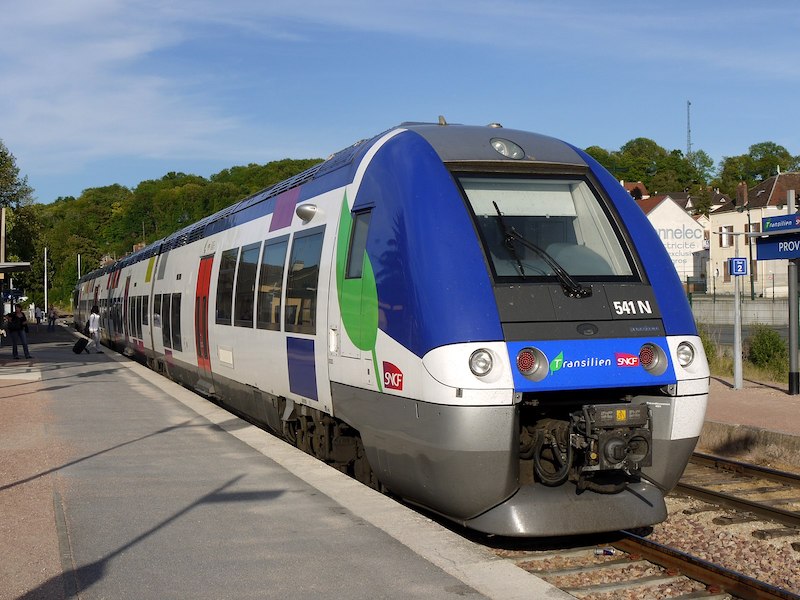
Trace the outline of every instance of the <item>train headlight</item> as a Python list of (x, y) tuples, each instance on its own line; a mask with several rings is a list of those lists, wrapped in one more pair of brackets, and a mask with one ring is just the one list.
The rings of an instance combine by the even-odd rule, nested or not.
[(639, 360), (642, 367), (653, 375), (662, 375), (666, 370), (668, 365), (668, 361), (665, 353), (658, 345), (650, 343), (644, 343), (639, 352)]
[(533, 381), (541, 381), (548, 373), (549, 364), (546, 356), (538, 348), (526, 347), (519, 351), (516, 358), (516, 365), (521, 374)]
[(509, 140), (502, 138), (492, 138), (490, 142), (492, 146), (497, 152), (506, 157), (517, 160), (524, 158), (525, 154), (524, 150), (517, 144)]
[(691, 365), (695, 357), (695, 348), (688, 342), (684, 341), (679, 344), (676, 351), (679, 364), (685, 368)]
[(493, 360), (491, 352), (486, 349), (478, 349), (471, 354), (469, 361), (470, 370), (471, 370), (473, 374), (479, 377), (483, 377), (489, 374), (493, 367)]

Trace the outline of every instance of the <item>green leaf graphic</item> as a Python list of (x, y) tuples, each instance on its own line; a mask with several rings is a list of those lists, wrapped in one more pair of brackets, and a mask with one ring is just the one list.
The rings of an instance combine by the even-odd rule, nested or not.
[(563, 350), (550, 362), (550, 369), (551, 373), (555, 372), (561, 369), (563, 365)]
[[(342, 203), (336, 253), (336, 269), (339, 309), (346, 334), (357, 348), (373, 354), (373, 362), (377, 364), (375, 353), (378, 325), (378, 307), (377, 288), (373, 268), (366, 250), (363, 255), (362, 277), (356, 278), (345, 278), (353, 220), (345, 194)], [(376, 367), (375, 373), (378, 390), (382, 388), (379, 372)]]

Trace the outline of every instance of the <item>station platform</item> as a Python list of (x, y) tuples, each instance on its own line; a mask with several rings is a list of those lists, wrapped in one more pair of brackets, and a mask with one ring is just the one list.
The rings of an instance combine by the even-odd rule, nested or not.
[[(75, 355), (71, 350), (77, 334), (60, 323), (54, 332), (32, 326), (29, 338), (32, 360), (13, 360), (7, 341), (0, 348), (0, 600), (134, 598), (139, 599), (306, 598), (496, 598), (501, 599), (572, 598), (443, 526), (356, 482), (189, 391), (114, 352)], [(746, 452), (775, 453), (796, 463), (800, 448), (800, 398), (779, 387), (747, 382), (743, 390), (732, 390), (729, 380), (713, 379), (701, 445), (703, 451), (724, 455)]]
[(427, 599), (495, 598), (499, 599), (572, 598), (563, 592), (431, 520), (370, 489), (131, 360), (111, 352), (75, 355), (71, 349), (76, 335), (60, 324), (53, 333), (32, 325), (29, 339), (32, 360), (13, 360), (8, 343), (0, 347), (0, 599), (214, 599), (278, 598)]
[(742, 389), (734, 389), (732, 378), (712, 377), (705, 421), (698, 446), (698, 451), (748, 461), (752, 461), (779, 469), (800, 472), (800, 395), (788, 395), (788, 382), (780, 384), (744, 380)]

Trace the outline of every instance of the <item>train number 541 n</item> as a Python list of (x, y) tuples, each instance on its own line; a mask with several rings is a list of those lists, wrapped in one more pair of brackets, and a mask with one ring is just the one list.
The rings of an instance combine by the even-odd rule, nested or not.
[(652, 314), (652, 309), (649, 300), (640, 300), (636, 301), (630, 300), (624, 300), (622, 301), (613, 301), (614, 312), (618, 315)]

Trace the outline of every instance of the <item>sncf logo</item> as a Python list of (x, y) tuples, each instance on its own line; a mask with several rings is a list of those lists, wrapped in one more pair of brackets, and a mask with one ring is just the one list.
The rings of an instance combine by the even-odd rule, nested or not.
[(388, 389), (401, 390), (403, 389), (403, 373), (398, 367), (391, 363), (384, 361), (383, 364), (384, 377), (383, 375), (384, 387)]
[(637, 355), (633, 355), (624, 353), (615, 353), (616, 363), (617, 367), (635, 367), (640, 365), (639, 357)]

